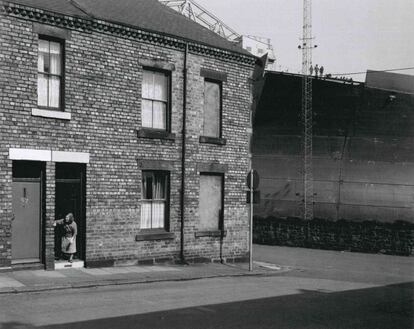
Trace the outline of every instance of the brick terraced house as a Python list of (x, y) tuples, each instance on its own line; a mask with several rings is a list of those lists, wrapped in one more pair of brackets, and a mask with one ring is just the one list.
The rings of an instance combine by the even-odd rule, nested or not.
[(74, 266), (103, 266), (183, 260), (188, 261), (234, 261), (246, 259), (248, 252), (248, 214), (245, 197), (245, 176), (249, 169), (249, 141), (251, 129), (251, 78), (256, 58), (239, 47), (154, 0), (13, 0), (0, 3), (0, 268), (38, 267), (52, 269), (70, 265), (56, 260), (60, 250), (60, 231), (52, 224), (69, 213), (73, 213), (78, 229)]

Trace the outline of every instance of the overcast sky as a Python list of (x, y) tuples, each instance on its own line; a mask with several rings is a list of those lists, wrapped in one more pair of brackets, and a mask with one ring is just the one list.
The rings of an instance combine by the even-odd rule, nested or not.
[[(313, 64), (324, 65), (326, 73), (341, 73), (366, 71), (367, 69), (380, 70), (397, 68), (414, 67), (414, 0), (313, 0), (313, 6), (312, 10), (314, 43), (319, 47), (313, 51)], [(229, 26), (241, 34), (254, 35), (271, 38), (277, 60), (277, 69), (296, 73), (301, 70), (301, 53), (298, 49), (302, 32), (302, 0), (194, 0), (217, 16)], [(366, 75), (354, 75), (354, 80), (364, 81)], [(396, 72), (414, 75), (414, 69)]]

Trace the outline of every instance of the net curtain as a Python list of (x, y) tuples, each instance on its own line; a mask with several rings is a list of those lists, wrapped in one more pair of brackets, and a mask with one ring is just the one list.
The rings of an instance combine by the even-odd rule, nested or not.
[(143, 200), (141, 206), (141, 228), (164, 228), (165, 209), (165, 205), (166, 201), (165, 196), (165, 175), (156, 175), (145, 173), (143, 175), (143, 185), (142, 190)]
[(60, 100), (60, 92), (61, 60), (61, 46), (58, 42), (54, 42), (40, 39), (39, 42), (38, 69), (38, 105), (49, 107), (59, 108)]
[(164, 74), (159, 72), (144, 70), (143, 75), (142, 94), (143, 98), (142, 105), (142, 126), (158, 129), (166, 129), (166, 109), (168, 98), (168, 85), (167, 76)]

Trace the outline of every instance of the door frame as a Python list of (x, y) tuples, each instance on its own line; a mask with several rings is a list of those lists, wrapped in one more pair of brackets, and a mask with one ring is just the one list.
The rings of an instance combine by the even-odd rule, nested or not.
[(82, 222), (75, 220), (78, 227), (78, 232), (77, 243), (79, 243), (81, 247), (80, 248), (81, 250), (77, 252), (79, 259), (85, 261), (86, 259), (86, 196), (86, 175), (87, 165), (82, 163), (62, 163), (60, 162), (55, 164), (57, 169), (58, 164), (63, 164), (77, 166), (79, 169), (79, 178), (58, 178), (56, 174), (55, 179), (55, 199), (54, 204), (55, 210), (55, 217), (57, 212), (57, 194), (56, 192), (58, 183), (79, 183), (80, 193), (80, 213), (82, 218)]

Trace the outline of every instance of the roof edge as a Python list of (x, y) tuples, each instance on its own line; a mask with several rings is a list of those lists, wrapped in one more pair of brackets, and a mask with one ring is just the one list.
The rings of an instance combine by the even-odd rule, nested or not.
[(65, 28), (87, 33), (96, 32), (110, 34), (123, 38), (131, 39), (180, 50), (184, 50), (188, 43), (189, 52), (197, 54), (205, 55), (216, 58), (239, 63), (244, 65), (253, 66), (257, 58), (256, 56), (217, 47), (181, 37), (164, 33), (158, 31), (154, 31), (107, 20), (97, 19), (91, 16), (88, 18), (55, 12), (44, 9), (29, 6), (15, 3), (11, 1), (0, 1), (1, 8), (7, 15), (18, 18), (41, 23)]

